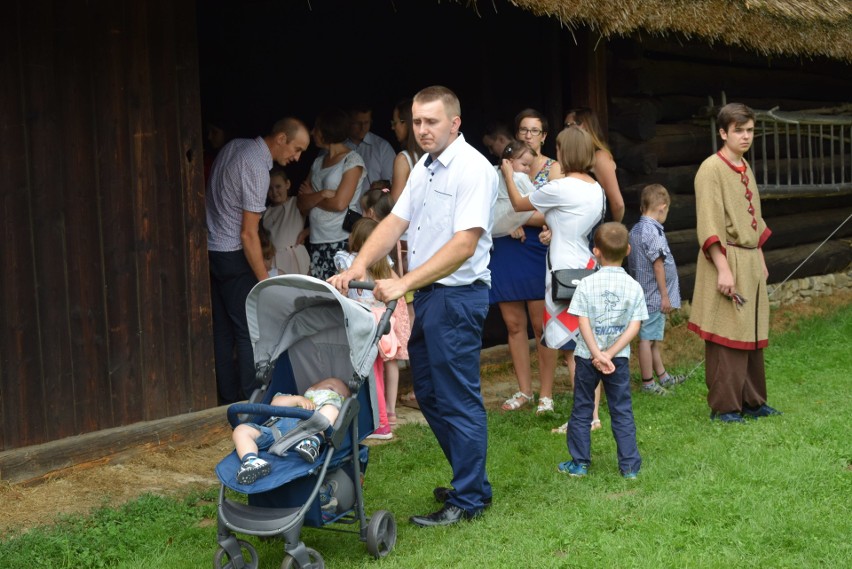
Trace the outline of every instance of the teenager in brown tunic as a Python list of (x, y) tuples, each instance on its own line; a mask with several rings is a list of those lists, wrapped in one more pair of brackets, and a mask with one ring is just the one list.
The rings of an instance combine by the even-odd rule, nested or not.
[(756, 117), (750, 108), (740, 103), (730, 103), (720, 110), (717, 120), (724, 147), (702, 163), (695, 179), (698, 241), (701, 247), (698, 257), (689, 328), (705, 341), (705, 369), (711, 418), (727, 422), (742, 422), (744, 416), (755, 418), (780, 414), (766, 404), (767, 397), (763, 351), (768, 343), (769, 307), (766, 283), (768, 274), (762, 248), (771, 233), (762, 217), (760, 200), (753, 172), (743, 156), (752, 145)]

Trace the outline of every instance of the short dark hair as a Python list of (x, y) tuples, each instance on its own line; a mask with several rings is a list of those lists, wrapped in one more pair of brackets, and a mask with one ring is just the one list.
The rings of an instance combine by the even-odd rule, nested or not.
[(461, 109), (460, 102), (457, 95), (450, 88), (440, 85), (433, 85), (420, 90), (413, 98), (413, 102), (420, 104), (441, 101), (444, 107), (445, 112), (448, 117), (461, 116)]
[(504, 136), (510, 140), (514, 138), (514, 135), (508, 125), (500, 121), (492, 121), (487, 124), (484, 129), (483, 136), (492, 136), (490, 137)]
[(293, 117), (286, 117), (279, 120), (273, 124), (270, 134), (270, 136), (275, 136), (281, 133), (286, 135), (288, 140), (294, 139), (300, 129), (308, 130), (304, 122), (297, 118)]
[(756, 116), (753, 110), (745, 104), (739, 103), (728, 103), (719, 110), (717, 117), (717, 127), (727, 132), (731, 125), (738, 126), (744, 124), (750, 120), (755, 121)]
[(624, 259), (627, 255), (629, 244), (629, 233), (625, 225), (619, 222), (612, 221), (601, 224), (595, 232), (594, 237), (595, 246), (600, 250), (602, 256), (610, 262), (618, 262)]
[(521, 121), (526, 118), (533, 118), (539, 120), (542, 126), (542, 130), (545, 134), (549, 132), (549, 125), (546, 116), (538, 110), (531, 108), (527, 108), (520, 111), (515, 117), (514, 122), (515, 134), (519, 130)]

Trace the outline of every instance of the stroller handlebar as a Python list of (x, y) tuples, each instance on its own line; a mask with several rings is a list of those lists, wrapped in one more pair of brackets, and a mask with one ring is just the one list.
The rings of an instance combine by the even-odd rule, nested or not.
[[(231, 426), (235, 427), (239, 424), (246, 421), (251, 415), (254, 420), (259, 416), (264, 418), (273, 417), (290, 417), (298, 419), (309, 419), (315, 412), (297, 407), (282, 407), (265, 404), (251, 403), (236, 403), (229, 406), (227, 410), (227, 417)], [(243, 415), (242, 419), (239, 415)]]
[[(348, 287), (354, 289), (373, 290), (375, 283), (371, 282), (353, 280), (348, 283)], [(386, 303), (387, 310), (388, 313), (392, 313), (395, 309), (399, 301), (395, 299)], [(388, 329), (383, 333), (387, 333), (389, 331), (389, 327)], [(388, 321), (389, 323), (389, 316)]]

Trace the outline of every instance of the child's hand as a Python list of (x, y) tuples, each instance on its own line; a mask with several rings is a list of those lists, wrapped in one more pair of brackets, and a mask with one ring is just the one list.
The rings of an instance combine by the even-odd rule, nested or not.
[(298, 398), (296, 402), (296, 406), (308, 410), (314, 410), (316, 407), (314, 403), (310, 400), (302, 396), (298, 396)]
[(511, 161), (507, 159), (503, 159), (500, 166), (502, 174), (506, 178), (510, 178), (513, 176), (514, 172)]
[(669, 314), (672, 310), (671, 302), (668, 296), (664, 296), (661, 300), (661, 312), (664, 314)]
[(523, 227), (524, 226), (519, 226), (510, 233), (510, 236), (515, 239), (519, 239), (522, 243), (525, 241), (525, 233)]
[(599, 355), (593, 358), (593, 364), (595, 368), (599, 371), (604, 374), (610, 374), (615, 371), (615, 367), (610, 358), (605, 352), (601, 352)]

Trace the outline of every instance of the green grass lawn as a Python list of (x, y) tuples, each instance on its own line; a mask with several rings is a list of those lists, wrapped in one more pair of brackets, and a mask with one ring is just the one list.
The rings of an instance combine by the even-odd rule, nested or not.
[[(593, 433), (591, 474), (579, 480), (557, 473), (556, 464), (568, 458), (564, 436), (550, 434), (550, 428), (568, 419), (570, 397), (558, 399), (556, 416), (536, 417), (532, 412), (490, 413), (488, 471), (494, 490), (494, 505), (482, 518), (453, 527), (424, 529), (410, 525), (407, 517), (436, 510), (431, 488), (449, 483), (450, 470), (427, 426), (402, 425), (394, 443), (372, 447), (365, 485), (367, 513), (386, 509), (395, 515), (399, 531), (396, 546), (387, 558), (374, 561), (356, 535), (305, 527), (302, 540), (322, 554), (328, 567), (444, 568), (539, 567), (725, 568), (730, 567), (852, 567), (852, 401), (849, 388), (852, 304), (825, 316), (801, 321), (784, 333), (773, 335), (766, 353), (769, 403), (785, 414), (740, 425), (709, 422), (702, 367), (669, 398), (634, 393), (634, 406), (643, 465), (638, 481), (627, 482), (620, 477), (606, 409), (602, 409), (603, 429)], [(48, 568), (210, 568), (216, 547), (216, 488), (180, 500), (147, 495), (119, 509), (103, 509), (89, 517), (73, 516), (58, 524), (0, 542), (0, 566)], [(241, 536), (257, 545), (261, 568), (278, 568), (283, 558), (282, 543)], [(683, 373), (695, 368), (695, 362), (668, 363), (674, 371)]]

